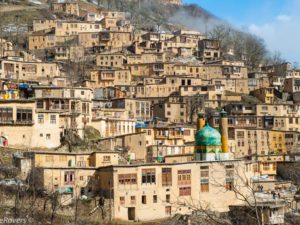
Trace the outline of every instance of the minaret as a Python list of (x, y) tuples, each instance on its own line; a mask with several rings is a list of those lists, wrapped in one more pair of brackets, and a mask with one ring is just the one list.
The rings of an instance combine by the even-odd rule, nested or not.
[(228, 153), (229, 152), (228, 145), (228, 120), (226, 111), (223, 109), (220, 113), (221, 118), (220, 119), (219, 127), (221, 135), (222, 148), (222, 152), (224, 153)]
[(199, 112), (198, 115), (197, 127), (197, 131), (202, 130), (200, 129), (204, 128), (205, 124), (205, 114), (203, 112)]

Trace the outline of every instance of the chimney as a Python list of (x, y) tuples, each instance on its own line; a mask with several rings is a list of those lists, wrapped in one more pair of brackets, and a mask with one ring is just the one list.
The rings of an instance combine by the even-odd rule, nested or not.
[(222, 150), (223, 153), (228, 153), (228, 123), (227, 112), (223, 109), (220, 113), (220, 117), (221, 115), (219, 126), (221, 134)]
[(205, 125), (205, 114), (203, 112), (199, 112), (198, 115), (197, 127), (197, 131), (198, 131), (204, 127)]

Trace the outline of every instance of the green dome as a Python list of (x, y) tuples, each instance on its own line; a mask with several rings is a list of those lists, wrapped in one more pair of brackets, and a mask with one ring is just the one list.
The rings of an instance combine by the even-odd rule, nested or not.
[(221, 144), (221, 136), (218, 130), (217, 130), (213, 128), (208, 124), (207, 125), (196, 133), (195, 138), (195, 142), (196, 146), (220, 146)]

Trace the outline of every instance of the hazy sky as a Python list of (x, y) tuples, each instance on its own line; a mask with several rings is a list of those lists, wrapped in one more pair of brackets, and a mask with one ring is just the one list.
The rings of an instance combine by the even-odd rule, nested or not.
[(271, 51), (280, 51), (286, 60), (292, 62), (300, 62), (300, 0), (183, 0), (187, 3), (196, 3), (219, 17), (244, 30), (246, 30), (263, 38)]

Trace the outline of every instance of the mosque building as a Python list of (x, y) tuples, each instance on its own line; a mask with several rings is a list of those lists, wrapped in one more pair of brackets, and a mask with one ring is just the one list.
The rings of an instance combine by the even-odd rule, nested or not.
[(220, 113), (219, 131), (216, 129), (210, 126), (208, 122), (205, 117), (205, 113), (199, 113), (198, 118), (197, 129), (198, 131), (195, 136), (195, 160), (205, 160), (209, 161), (220, 160), (227, 160), (231, 157), (228, 151), (228, 123), (227, 114), (223, 109)]

